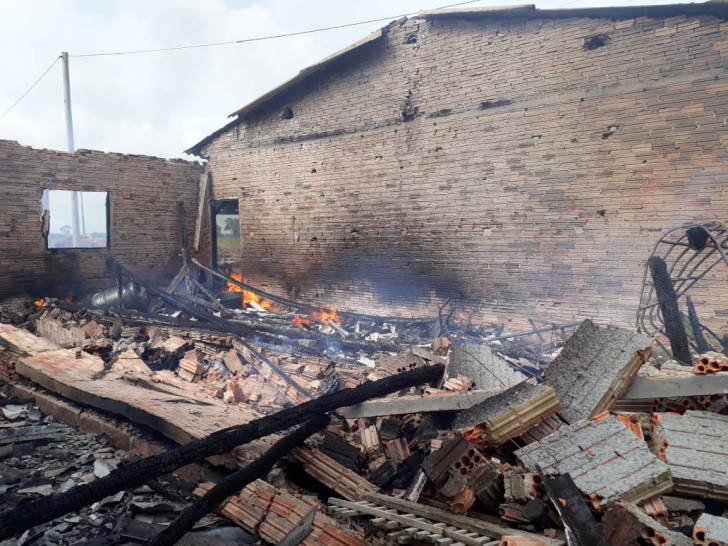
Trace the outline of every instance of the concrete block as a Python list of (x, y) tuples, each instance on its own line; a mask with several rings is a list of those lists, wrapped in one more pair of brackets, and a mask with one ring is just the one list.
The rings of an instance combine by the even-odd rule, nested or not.
[(529, 445), (514, 452), (522, 465), (532, 472), (539, 466), (547, 473), (554, 475), (569, 473), (577, 487), (593, 505), (597, 509), (603, 509), (608, 505), (621, 499), (637, 503), (670, 491), (673, 485), (669, 467), (652, 453), (644, 441), (639, 438), (615, 417), (610, 415), (597, 421), (581, 421), (571, 425), (562, 427), (539, 443)]
[(569, 339), (559, 354), (544, 373), (544, 383), (553, 388), (562, 405), (561, 416), (570, 423), (596, 416), (600, 413), (612, 409), (616, 401), (625, 390), (651, 352), (652, 338), (620, 327), (600, 327), (590, 320), (586, 320)]

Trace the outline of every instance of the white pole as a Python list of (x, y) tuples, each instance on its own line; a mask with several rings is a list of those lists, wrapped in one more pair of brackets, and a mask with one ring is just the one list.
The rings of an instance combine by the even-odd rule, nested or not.
[[(70, 84), (68, 57), (67, 52), (61, 52), (64, 99), (64, 105), (66, 125), (67, 148), (69, 152), (74, 152), (75, 148), (73, 132), (72, 109), (71, 105)], [(78, 247), (80, 238), (79, 225), (79, 206), (78, 204), (79, 196), (77, 191), (71, 191), (71, 211), (72, 237), (73, 247)]]

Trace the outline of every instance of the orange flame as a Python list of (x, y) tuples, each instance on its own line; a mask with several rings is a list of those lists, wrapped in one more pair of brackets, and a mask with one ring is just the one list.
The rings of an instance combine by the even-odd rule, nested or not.
[(290, 321), (292, 325), (297, 327), (301, 327), (301, 328), (310, 323), (311, 322), (307, 319), (303, 319), (297, 315)]
[(313, 316), (319, 319), (325, 324), (332, 321), (340, 325), (341, 320), (336, 309), (332, 308), (329, 309), (321, 308), (319, 312), (314, 312)]
[(34, 306), (35, 304), (36, 308), (40, 310), (44, 305), (45, 303), (45, 301), (42, 297), (41, 299), (34, 301)]
[(68, 296), (65, 299), (64, 297), (64, 302), (68, 302), (69, 303), (75, 301), (75, 295), (73, 292), (69, 292)]
[[(247, 306), (253, 302), (259, 305), (265, 309), (270, 309), (273, 305), (273, 303), (252, 292), (246, 290), (228, 281), (226, 293), (234, 292), (238, 292), (242, 293), (242, 305)], [(242, 274), (233, 272), (230, 277), (237, 281), (242, 282)]]
[(251, 303), (256, 303), (265, 309), (270, 309), (273, 304), (269, 301), (249, 291), (243, 290), (243, 304), (247, 305)]
[[(240, 287), (233, 283), (228, 281), (227, 284), (227, 288), (226, 293), (235, 292), (243, 292), (244, 290)], [(230, 277), (237, 281), (242, 282), (242, 274), (240, 274), (233, 272)]]
[(454, 317), (454, 321), (456, 324), (460, 324), (464, 322), (468, 319), (468, 314), (464, 312), (457, 312)]

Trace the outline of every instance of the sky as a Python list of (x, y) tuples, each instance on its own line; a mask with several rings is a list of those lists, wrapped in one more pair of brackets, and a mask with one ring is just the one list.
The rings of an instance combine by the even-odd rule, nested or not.
[[(106, 206), (107, 192), (77, 192), (79, 199), (79, 214), (80, 220), (79, 231), (86, 234), (101, 233), (107, 233), (107, 213)], [(48, 192), (48, 205), (50, 213), (50, 233), (62, 233), (62, 228), (71, 225), (71, 198), (74, 192), (53, 190)]]
[[(227, 122), (228, 115), (315, 62), (343, 48), (386, 24), (387, 20), (342, 29), (250, 43), (132, 55), (79, 57), (75, 55), (183, 46), (267, 36), (383, 18), (451, 5), (461, 0), (370, 0), (363, 2), (348, 0), (102, 0), (0, 0), (0, 52), (0, 116), (23, 94), (63, 50), (69, 53), (75, 148), (193, 159), (182, 152)], [(30, 93), (0, 121), (0, 138), (39, 148), (66, 150), (61, 67), (59, 61)], [(563, 8), (674, 3), (664, 0), (545, 0), (536, 2), (537, 8)], [(506, 5), (506, 0), (488, 0), (471, 3), (468, 7)]]

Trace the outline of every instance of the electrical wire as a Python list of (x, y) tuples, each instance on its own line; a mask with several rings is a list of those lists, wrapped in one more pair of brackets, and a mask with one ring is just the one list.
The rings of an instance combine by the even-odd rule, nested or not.
[(1, 115), (0, 114), (0, 119), (6, 116), (16, 105), (22, 101), (25, 97), (43, 78), (59, 60), (60, 56), (53, 61), (53, 62), (29, 88)]
[[(80, 58), (106, 56), (116, 56), (184, 50), (254, 42), (302, 35), (358, 26), (377, 22), (394, 20), (416, 14), (417, 13), (409, 13), (375, 19), (320, 28), (281, 34), (227, 41), (202, 44), (150, 49), (113, 52), (78, 54), (69, 55), (69, 57)], [(442, 7), (436, 9), (444, 9), (478, 2), (483, 0), (470, 0)]]
[[(356, 26), (389, 20), (395, 20), (402, 17), (414, 15), (410, 13), (345, 24), (276, 35), (272, 35), (238, 40), (203, 44), (162, 48), (114, 52), (109, 52), (82, 54), (75, 54), (69, 55), (69, 57), (78, 58), (107, 56), (115, 56), (183, 50), (245, 43), (289, 37), (326, 31)], [(4, 118), (16, 105), (20, 103), (45, 76), (58, 61), (60, 55), (53, 62), (27, 90), (0, 116), (0, 120)], [(436, 9), (443, 9), (475, 3), (483, 0), (469, 0), (441, 7)], [(207, 125), (207, 121), (202, 125)]]

